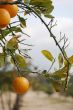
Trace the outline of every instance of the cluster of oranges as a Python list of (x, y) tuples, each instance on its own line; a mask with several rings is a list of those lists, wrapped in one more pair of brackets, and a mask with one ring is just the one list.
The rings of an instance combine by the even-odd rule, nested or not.
[[(3, 4), (1, 5), (0, 6), (0, 28), (5, 28), (10, 22), (11, 18), (15, 17), (17, 15), (18, 11), (18, 6), (15, 4), (12, 5), (8, 4)], [(2, 1), (7, 2), (13, 2), (15, 0), (0, 0), (0, 2), (4, 2)]]
[[(4, 28), (7, 27), (7, 26), (10, 22), (11, 18), (15, 17), (17, 15), (18, 11), (18, 6), (15, 4), (10, 5), (12, 4), (1, 4), (0, 7), (0, 28)], [(13, 88), (16, 93), (21, 94), (25, 93), (29, 88), (29, 80), (28, 82), (27, 78), (19, 76), (17, 77), (13, 80), (13, 85), (12, 83)], [(16, 0), (14, 0), (0, 0), (0, 2), (12, 2)]]

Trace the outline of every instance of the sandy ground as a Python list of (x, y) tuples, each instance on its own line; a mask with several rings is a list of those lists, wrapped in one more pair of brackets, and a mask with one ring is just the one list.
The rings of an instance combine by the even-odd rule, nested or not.
[[(21, 109), (19, 110), (58, 110), (56, 109), (61, 110), (73, 110), (73, 99), (70, 97), (66, 98), (66, 97), (59, 96), (58, 94), (55, 94), (51, 96), (49, 96), (46, 94), (42, 92), (35, 92), (31, 90), (29, 91), (23, 96), (22, 95), (21, 104)], [(9, 102), (7, 102), (8, 98), (7, 94), (5, 94), (4, 96), (3, 94), (4, 104), (5, 110), (9, 110), (8, 109), (7, 103)], [(11, 94), (11, 99), (12, 101), (11, 102), (13, 103), (15, 99), (16, 95), (15, 94)], [(0, 105), (0, 110), (3, 110), (1, 108), (3, 107)]]

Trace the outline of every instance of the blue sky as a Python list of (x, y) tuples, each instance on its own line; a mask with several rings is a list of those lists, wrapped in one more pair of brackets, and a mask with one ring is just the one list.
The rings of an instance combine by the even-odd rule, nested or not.
[[(46, 49), (52, 52), (55, 58), (58, 55), (59, 51), (60, 50), (56, 47), (54, 42), (52, 38), (49, 37), (49, 34), (47, 30), (43, 24), (41, 23), (39, 19), (35, 19), (35, 18), (31, 16), (31, 17), (28, 18), (27, 23), (27, 28), (24, 30), (31, 35), (31, 38), (28, 39), (27, 42), (34, 45), (34, 47), (32, 47), (32, 51), (30, 52), (29, 52), (32, 58), (33, 65), (35, 65), (39, 67), (41, 69), (47, 69), (48, 71), (50, 64), (51, 66), (51, 62), (50, 62), (41, 54), (41, 50)], [(53, 31), (56, 36), (57, 36), (58, 39), (59, 37), (60, 32), (62, 32), (63, 35), (65, 33), (69, 40), (68, 42), (70, 42), (70, 44), (68, 48), (67, 47), (67, 52), (69, 56), (73, 54), (73, 39), (72, 41), (73, 37), (73, 13), (72, 15), (73, 11), (73, 0), (53, 0), (54, 8), (55, 6), (53, 13), (51, 14), (55, 16), (55, 21), (57, 21), (57, 25), (54, 29)], [(47, 21), (47, 19), (44, 20)]]

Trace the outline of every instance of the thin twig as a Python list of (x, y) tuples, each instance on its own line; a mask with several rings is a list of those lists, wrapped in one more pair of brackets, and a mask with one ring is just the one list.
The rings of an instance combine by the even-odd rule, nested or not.
[[(4, 36), (2, 30), (0, 28), (0, 33), (4, 39)], [(4, 43), (3, 39), (1, 39), (2, 42), (5, 46), (5, 41)]]

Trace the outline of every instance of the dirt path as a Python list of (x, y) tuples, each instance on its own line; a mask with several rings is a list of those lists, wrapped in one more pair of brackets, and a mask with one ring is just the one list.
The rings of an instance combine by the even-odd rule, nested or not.
[[(60, 96), (57, 94), (50, 96), (49, 96), (46, 94), (42, 92), (35, 92), (31, 90), (29, 91), (27, 92), (29, 93), (27, 93), (22, 97), (21, 102), (21, 109), (19, 110), (73, 110), (73, 99), (71, 98), (67, 98)], [(4, 97), (3, 95), (5, 105), (4, 105), (6, 109), (4, 110), (8, 110), (6, 99), (9, 97), (6, 95)], [(13, 103), (15, 99), (15, 96), (17, 95), (11, 94), (12, 98), (11, 97), (12, 101)], [(0, 106), (0, 110), (3, 110), (1, 108), (1, 104)]]
[(42, 92), (36, 92), (30, 91), (24, 96), (26, 97), (23, 97), (24, 102), (23, 105), (22, 109), (20, 110), (73, 110), (73, 99), (70, 98), (60, 97), (56, 94), (52, 96), (48, 96), (48, 95)]

